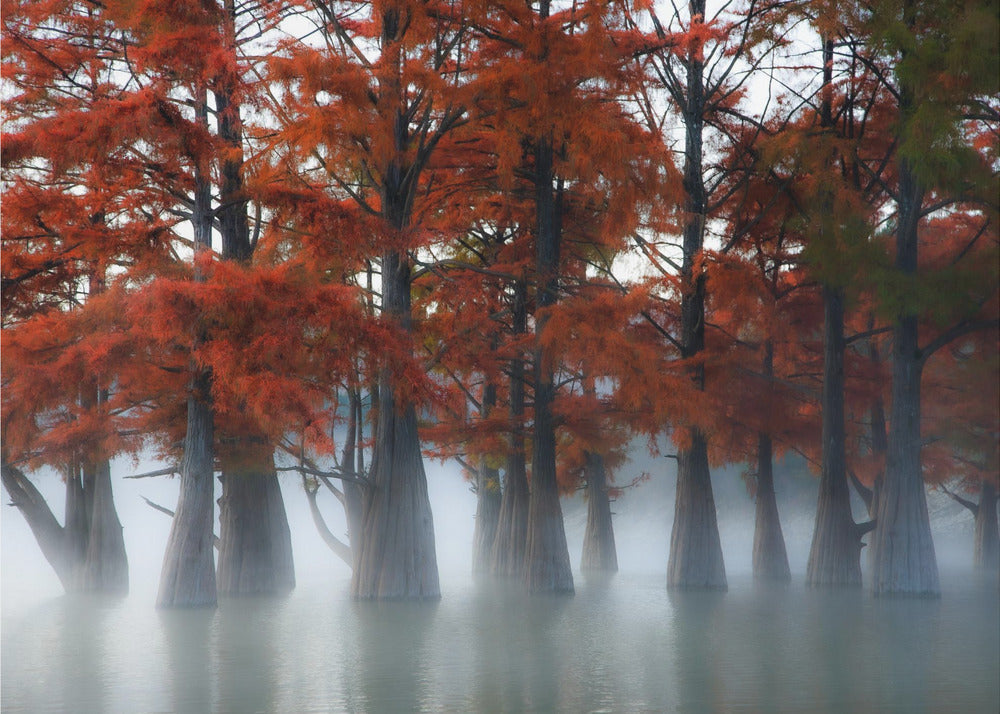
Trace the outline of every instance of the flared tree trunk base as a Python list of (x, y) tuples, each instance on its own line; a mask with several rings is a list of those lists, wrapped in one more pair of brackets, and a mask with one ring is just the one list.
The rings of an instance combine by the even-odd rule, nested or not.
[(501, 506), (501, 495), (498, 469), (483, 467), (477, 477), (477, 507), (473, 538), (473, 556), (472, 569), (474, 574), (490, 573), (492, 548), (495, 542), (498, 529)]
[(441, 598), (435, 547), (433, 522), (419, 442), (415, 410), (410, 406), (401, 414), (396, 414), (390, 386), (386, 381), (380, 388), (380, 399), (385, 400), (380, 406), (378, 432), (371, 470), (373, 484), (366, 503), (362, 544), (352, 580), (352, 597), (362, 600), (435, 600)]
[(756, 580), (779, 582), (790, 582), (791, 577), (786, 548), (773, 489), (769, 494), (758, 492), (756, 507), (756, 516), (753, 549), (753, 575)]
[(862, 574), (860, 564), (860, 557), (862, 545), (856, 525), (848, 512), (844, 514), (843, 507), (838, 508), (829, 504), (820, 503), (807, 569), (806, 583), (811, 586), (856, 587), (862, 586)]
[(522, 577), (524, 570), (529, 504), (529, 497), (523, 452), (509, 457), (498, 519), (497, 531), (490, 555), (490, 570), (495, 575), (505, 577)]
[(988, 575), (997, 575), (1000, 571), (1000, 529), (998, 529), (997, 502), (997, 486), (991, 482), (985, 481), (982, 485), (975, 518), (974, 563), (976, 569)]
[(877, 596), (901, 596), (940, 597), (940, 585), (935, 551), (931, 533), (921, 461), (921, 364), (917, 347), (918, 327), (916, 318), (909, 316), (899, 319), (894, 332), (892, 401), (885, 475), (878, 502), (877, 528), (874, 533), (872, 563), (872, 592)]
[(586, 457), (586, 468), (588, 503), (588, 509), (581, 562), (581, 571), (613, 573), (618, 572), (618, 564), (610, 501), (608, 495), (607, 476), (603, 458), (598, 454), (587, 452)]
[(701, 433), (694, 433), (690, 448), (681, 450), (678, 456), (678, 471), (674, 521), (671, 536), (667, 583), (668, 589), (728, 590), (707, 454), (707, 444)]
[(125, 595), (129, 588), (127, 559), (121, 527), (113, 501), (108, 463), (99, 464), (90, 482), (94, 493), (88, 498), (77, 498), (71, 508), (86, 509), (89, 503), (90, 514), (81, 510), (68, 519), (87, 528), (70, 530), (60, 525), (40, 492), (22, 471), (4, 460), (2, 466), (2, 480), (11, 502), (23, 515), (44, 556), (52, 567), (66, 592), (89, 592), (113, 595)]
[(872, 582), (872, 591), (877, 596), (893, 596), (940, 597), (940, 585), (935, 551), (930, 528), (923, 482), (915, 479), (903, 483), (887, 478), (879, 503), (878, 527), (875, 531)]
[(230, 596), (262, 595), (287, 593), (296, 586), (289, 525), (271, 451), (265, 448), (249, 462), (225, 469), (222, 476), (222, 495), (220, 499), (220, 543), (218, 561), (217, 584), (219, 594)]
[(126, 595), (129, 590), (129, 572), (122, 527), (114, 504), (109, 462), (105, 459), (97, 462), (92, 482), (93, 492), (90, 504), (89, 534), (84, 561), (80, 573), (80, 590), (90, 592), (119, 595)]
[[(172, 523), (160, 579), (157, 606), (162, 608), (183, 607), (215, 607), (217, 603), (216, 576), (214, 554), (213, 416), (210, 404), (192, 397), (188, 401), (187, 431), (181, 468), (179, 500)], [(209, 385), (207, 375), (201, 375), (197, 391), (207, 395)]]
[(525, 582), (530, 593), (574, 594), (574, 586), (567, 545), (561, 507), (554, 483), (549, 484), (551, 488), (542, 488), (536, 479), (532, 487), (529, 503), (528, 526), (525, 559)]

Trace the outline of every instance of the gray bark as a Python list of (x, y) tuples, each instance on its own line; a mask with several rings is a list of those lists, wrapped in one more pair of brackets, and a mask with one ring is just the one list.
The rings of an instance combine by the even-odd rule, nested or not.
[(13, 466), (4, 458), (0, 472), (3, 484), (12, 505), (16, 507), (24, 517), (46, 559), (50, 564), (66, 590), (71, 592), (74, 582), (74, 572), (77, 561), (74, 555), (74, 550), (67, 541), (66, 532), (58, 521), (40, 492), (21, 470)]
[(261, 444), (251, 444), (241, 458), (232, 461), (223, 468), (220, 507), (220, 540), (217, 581), (219, 594), (234, 596), (286, 593), (295, 587), (295, 577), (289, 527), (271, 448)]
[(180, 494), (167, 545), (160, 581), (157, 603), (157, 607), (215, 607), (217, 603), (214, 551), (213, 415), (208, 391), (210, 387), (210, 375), (202, 371), (195, 376), (188, 402), (187, 430), (180, 470)]
[[(939, 576), (927, 509), (921, 461), (921, 382), (923, 358), (918, 342), (919, 334), (917, 309), (902, 295), (902, 305), (895, 317), (892, 359), (892, 396), (884, 480), (878, 501), (878, 527), (874, 534), (872, 560), (872, 589), (875, 596), (894, 595), (940, 596)], [(925, 191), (909, 158), (897, 151), (896, 159), (897, 179), (896, 207), (897, 211), (895, 271), (905, 284), (915, 281), (918, 271), (919, 224)], [(906, 126), (919, 110), (909, 78), (896, 75), (899, 118), (896, 126)], [(902, 21), (911, 31), (916, 27), (919, 10), (915, 2), (908, 1), (903, 4)]]
[[(872, 589), (875, 595), (901, 595), (940, 596), (939, 576), (928, 514), (921, 462), (921, 436), (920, 432), (922, 356), (918, 344), (918, 316), (905, 311), (897, 317), (893, 333), (892, 371), (893, 376), (886, 464), (886, 470), (878, 501), (878, 527), (874, 532), (872, 562)], [(915, 276), (917, 271), (918, 229), (923, 192), (907, 160), (899, 159), (899, 183), (896, 270), (904, 276)], [(907, 103), (905, 90), (899, 104), (905, 111)]]
[[(438, 599), (440, 591), (433, 522), (419, 439), (415, 404), (398, 399), (392, 375), (383, 369), (377, 383), (377, 422), (368, 488), (365, 494), (362, 542), (352, 581), (352, 596), (358, 599)], [(410, 228), (413, 204), (418, 190), (419, 178), (440, 135), (425, 144), (426, 133), (418, 142), (410, 132), (411, 122), (420, 121), (408, 114), (408, 88), (403, 85), (402, 45), (409, 23), (398, 6), (385, 6), (381, 11), (381, 47), (385, 70), (379, 72), (377, 86), (381, 116), (391, 128), (391, 135), (383, 137), (391, 143), (391, 152), (387, 161), (379, 161), (382, 224), (394, 239), (402, 240)], [(394, 323), (404, 337), (412, 334), (411, 271), (407, 251), (392, 247), (381, 257), (382, 317)], [(429, 109), (421, 127), (430, 132)]]
[[(491, 570), (495, 575), (519, 577), (523, 574), (529, 504), (529, 491), (526, 469), (524, 422), (525, 403), (524, 394), (525, 367), (523, 358), (517, 357), (512, 360), (510, 367), (510, 398), (511, 442), (506, 461), (497, 531), (491, 551)], [(512, 319), (514, 338), (527, 332), (526, 289), (523, 281), (516, 281), (513, 287), (512, 304)]]
[(791, 578), (785, 543), (783, 535), (776, 500), (773, 473), (772, 443), (768, 435), (762, 433), (758, 435), (757, 479), (755, 513), (755, 525), (752, 560), (754, 579), (789, 583)]
[(998, 501), (996, 484), (988, 480), (984, 480), (981, 485), (980, 498), (975, 513), (974, 563), (976, 568), (984, 573), (993, 574), (1000, 572), (1000, 533), (998, 527), (997, 505)]
[[(391, 374), (384, 371), (379, 380), (378, 395), (378, 421), (370, 475), (371, 487), (366, 495), (362, 544), (352, 583), (352, 596), (358, 599), (438, 599), (440, 591), (432, 517), (418, 433), (415, 407), (398, 401)], [(410, 331), (410, 271), (407, 258), (398, 252), (382, 256), (383, 313), (397, 319), (404, 330)]]
[(822, 467), (814, 532), (807, 567), (807, 584), (819, 586), (861, 586), (860, 556), (862, 545), (852, 514), (846, 464), (846, 444), (844, 398), (844, 358), (845, 342), (843, 330), (844, 319), (843, 292), (828, 285), (823, 287), (824, 314), (824, 369), (822, 399)]
[[(342, 461), (343, 469), (350, 475), (360, 475), (364, 474), (362, 449), (360, 445), (362, 440), (362, 403), (360, 393), (353, 388), (350, 392), (349, 403), (350, 414), (347, 440), (344, 447)], [(363, 537), (364, 501), (364, 494), (360, 484), (348, 480), (343, 483), (344, 505), (348, 523), (348, 533), (352, 557), (351, 563), (352, 568), (356, 567)]]
[(321, 537), (328, 547), (344, 562), (350, 567), (354, 568), (354, 557), (353, 550), (350, 546), (339, 539), (330, 531), (317, 503), (317, 494), (319, 487), (318, 481), (311, 482), (303, 475), (303, 485), (306, 493), (311, 515), (315, 526)]
[(526, 462), (522, 436), (519, 431), (514, 434), (514, 438), (522, 442), (520, 448), (516, 445), (508, 456), (504, 476), (497, 532), (491, 551), (491, 571), (498, 576), (521, 577), (524, 569), (528, 514), (530, 497), (526, 469)]
[[(184, 607), (217, 606), (214, 551), (214, 423), (211, 393), (211, 373), (192, 365), (192, 375), (187, 402), (187, 427), (184, 439), (180, 473), (180, 493), (164, 558), (157, 599), (157, 607)], [(207, 168), (198, 160), (195, 172), (195, 204), (192, 218), (196, 250), (210, 250), (212, 225), (211, 194)], [(199, 123), (207, 123), (207, 102), (203, 92), (197, 109)], [(195, 340), (204, 339), (204, 335), (198, 332)], [(196, 273), (195, 280), (205, 279)]]
[[(259, 445), (254, 436), (239, 435), (244, 453), (226, 457), (222, 475), (222, 496), (220, 500), (220, 542), (218, 566), (218, 587), (220, 593), (231, 596), (283, 593), (294, 588), (295, 580), (290, 534), (282, 496), (273, 461), (273, 449)], [(244, 188), (243, 173), (244, 168), (241, 105), (235, 76), (224, 73), (217, 78), (212, 87), (216, 106), (217, 130), (225, 148), (219, 162), (219, 206), (217, 210), (223, 260), (250, 263), (255, 247), (251, 241), (248, 218), (248, 199)], [(235, 24), (236, 10), (233, 0), (225, 0), (222, 27), (225, 50), (236, 54)]]
[(473, 573), (478, 574), (490, 572), (492, 549), (495, 542), (498, 529), (501, 505), (501, 494), (499, 470), (486, 464), (484, 460), (477, 471), (476, 478), (477, 503), (473, 539), (473, 558), (472, 567)]
[(114, 504), (109, 461), (104, 458), (84, 467), (94, 472), (88, 480), (91, 485), (89, 528), (85, 554), (80, 573), (80, 589), (90, 592), (125, 594), (129, 591), (129, 572), (122, 527)]
[[(489, 572), (492, 547), (496, 539), (501, 503), (500, 477), (498, 469), (490, 465), (488, 458), (483, 458), (476, 472), (477, 510), (475, 516), (473, 540), (473, 558), (472, 567), (473, 573), (478, 574)], [(496, 404), (496, 386), (488, 383), (484, 389), (481, 412), (483, 418), (487, 418)]]
[(88, 477), (93, 478), (93, 472), (85, 473), (79, 461), (75, 458), (69, 465), (66, 471), (64, 516), (66, 547), (73, 564), (72, 583), (71, 590), (78, 590), (80, 583), (80, 573), (86, 552), (90, 521), (91, 488), (84, 482)]
[(11, 502), (24, 517), (42, 552), (67, 592), (91, 592), (117, 595), (126, 594), (129, 588), (128, 565), (121, 525), (114, 504), (108, 459), (89, 462), (82, 468), (76, 464), (70, 466), (66, 480), (66, 526), (60, 525), (44, 498), (28, 477), (4, 458), (2, 464), (2, 480)]
[(598, 453), (589, 452), (585, 453), (585, 473), (587, 485), (588, 507), (581, 562), (581, 570), (587, 571), (618, 572), (618, 564), (612, 518), (611, 505), (608, 493), (607, 474), (603, 457)]
[(707, 444), (701, 433), (696, 431), (690, 447), (679, 452), (678, 474), (674, 523), (671, 536), (667, 584), (669, 589), (692, 589), (723, 590), (728, 589), (717, 522), (717, 517), (708, 464)]
[[(727, 584), (709, 468), (706, 435), (694, 426), (689, 446), (679, 450), (675, 515), (671, 534), (667, 584), (668, 588), (687, 589), (727, 589)], [(705, 105), (704, 62), (693, 54), (685, 59), (687, 74), (687, 92), (682, 112), (685, 131), (685, 159), (683, 179), (686, 221), (683, 231), (682, 290), (680, 339), (682, 358), (692, 358), (704, 349), (706, 281), (703, 273), (694, 274), (696, 263), (703, 249), (705, 224), (707, 217), (707, 197), (703, 174), (703, 138)], [(705, 0), (694, 0), (688, 4), (691, 16), (705, 17)], [(691, 370), (691, 378), (699, 389), (704, 389), (705, 372), (702, 366)]]
[[(544, 347), (543, 337), (548, 320), (544, 313), (536, 316), (534, 359), (534, 407), (532, 477), (530, 488), (525, 564), (525, 579), (529, 592), (573, 593), (574, 587), (556, 477), (555, 423), (552, 408), (555, 396), (553, 356)], [(561, 225), (554, 186), (553, 151), (550, 138), (537, 139), (535, 153), (536, 264), (537, 287), (536, 306), (541, 311), (557, 303)]]

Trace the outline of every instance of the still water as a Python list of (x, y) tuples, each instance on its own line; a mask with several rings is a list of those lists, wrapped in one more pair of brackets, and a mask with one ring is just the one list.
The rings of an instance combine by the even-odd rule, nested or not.
[(63, 595), (5, 615), (2, 624), (2, 708), (4, 712), (374, 712), (807, 712), (812, 711), (997, 712), (1000, 705), (1000, 624), (996, 583), (984, 585), (970, 575), (944, 574), (945, 592), (941, 600), (876, 600), (861, 591), (817, 591), (801, 587), (761, 588), (746, 577), (731, 579), (729, 593), (667, 593), (661, 576), (624, 574), (605, 580), (579, 580), (573, 598), (528, 597), (518, 588), (496, 582), (450, 581), (444, 598), (435, 604), (352, 603), (344, 577), (310, 582), (284, 599), (224, 600), (216, 611), (157, 612), (146, 597), (115, 600)]

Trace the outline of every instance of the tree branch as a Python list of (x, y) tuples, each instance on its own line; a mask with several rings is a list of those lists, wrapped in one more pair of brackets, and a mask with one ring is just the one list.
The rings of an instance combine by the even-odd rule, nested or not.
[(937, 337), (920, 350), (919, 364), (923, 366), (930, 357), (938, 350), (962, 336), (978, 331), (993, 328), (1000, 328), (1000, 319), (989, 319), (985, 320), (969, 320), (960, 322)]
[(352, 548), (332, 534), (318, 506), (317, 500), (318, 482), (314, 481), (310, 486), (309, 479), (302, 475), (303, 483), (309, 504), (310, 512), (314, 523), (321, 537), (328, 547), (344, 562), (349, 566), (353, 567), (353, 553)]
[[(152, 501), (144, 496), (140, 496), (151, 508), (172, 518), (175, 516), (175, 512), (168, 508)], [(220, 547), (220, 540), (218, 536), (213, 533), (213, 539), (214, 547), (218, 550)]]
[(168, 475), (179, 474), (180, 472), (178, 468), (174, 467), (169, 467), (161, 469), (139, 474), (125, 476), (126, 479), (137, 479)]
[(940, 488), (950, 497), (958, 503), (965, 507), (975, 515), (978, 513), (979, 505), (964, 498), (953, 492), (944, 484), (940, 484)]

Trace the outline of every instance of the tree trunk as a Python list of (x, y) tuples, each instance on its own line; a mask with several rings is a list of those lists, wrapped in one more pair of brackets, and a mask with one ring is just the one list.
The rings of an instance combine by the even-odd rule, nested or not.
[[(194, 366), (187, 402), (187, 424), (180, 470), (180, 493), (164, 558), (157, 599), (157, 607), (178, 607), (217, 606), (214, 551), (214, 424), (210, 372)], [(196, 157), (194, 208), (192, 219), (196, 251), (211, 250), (212, 223), (211, 194), (207, 167)], [(197, 111), (199, 124), (207, 124), (207, 99), (201, 90)], [(205, 339), (200, 326), (196, 328), (195, 340)], [(194, 280), (205, 280), (196, 270)]]
[(77, 562), (66, 536), (65, 528), (61, 526), (42, 495), (21, 470), (13, 466), (3, 457), (0, 474), (5, 489), (13, 506), (17, 508), (24, 517), (44, 556), (54, 570), (65, 590), (69, 591), (73, 590), (73, 577)]
[(758, 437), (757, 479), (755, 513), (756, 517), (753, 547), (753, 575), (756, 580), (789, 582), (791, 578), (785, 543), (778, 512), (774, 487), (772, 445), (771, 438), (762, 432)]
[[(524, 415), (525, 407), (524, 390), (525, 368), (523, 358), (517, 357), (510, 362), (510, 398), (511, 442), (506, 461), (497, 531), (491, 553), (491, 570), (495, 575), (521, 577), (524, 569), (529, 503), (529, 488), (527, 479), (524, 428)], [(527, 332), (526, 297), (526, 288), (523, 281), (515, 281), (513, 286), (512, 307), (512, 324), (515, 339)]]
[(358, 559), (362, 548), (364, 528), (364, 492), (361, 485), (346, 481), (343, 485), (344, 499), (344, 504), (348, 525), (348, 537), (352, 555), (351, 560), (352, 568), (356, 568)]
[(572, 593), (574, 588), (556, 477), (555, 423), (552, 408), (555, 396), (553, 357), (544, 346), (543, 337), (548, 320), (545, 310), (557, 304), (559, 260), (561, 230), (559, 214), (554, 186), (553, 151), (550, 138), (538, 139), (535, 151), (536, 246), (537, 306), (534, 357), (534, 408), (532, 477), (530, 490), (525, 561), (525, 580), (530, 592)]
[[(66, 473), (64, 519), (64, 530), (65, 546), (72, 565), (68, 592), (80, 591), (82, 582), (82, 570), (87, 548), (89, 530), (90, 510), (88, 502), (90, 498), (90, 489), (86, 488), (84, 481), (87, 476), (79, 462), (75, 460), (69, 464)], [(94, 477), (92, 472), (89, 476)]]
[(86, 466), (94, 472), (87, 480), (91, 486), (89, 529), (85, 556), (80, 575), (80, 588), (85, 591), (115, 594), (126, 594), (129, 589), (129, 578), (128, 563), (121, 524), (114, 503), (109, 460), (100, 458), (95, 464)]
[(981, 486), (980, 499), (975, 512), (974, 563), (976, 569), (988, 574), (1000, 572), (1000, 533), (998, 529), (997, 502), (997, 487), (992, 481), (984, 480)]
[(671, 536), (667, 584), (670, 589), (700, 589), (727, 590), (727, 584), (709, 468), (706, 442), (700, 431), (693, 434), (691, 447), (679, 451), (677, 486), (674, 523)]
[(217, 601), (214, 553), (214, 538), (213, 419), (210, 398), (210, 374), (200, 371), (196, 376), (188, 400), (187, 430), (180, 470), (180, 494), (171, 529), (161, 574), (157, 603), (157, 607), (182, 607), (215, 606)]
[(440, 594), (432, 518), (417, 433), (416, 415), (413, 406), (404, 407), (401, 414), (395, 413), (394, 391), (387, 377), (380, 386), (380, 408), (375, 451), (371, 468), (372, 485), (365, 511), (362, 547), (352, 584), (352, 595), (359, 599), (438, 599)]
[[(226, 460), (222, 476), (222, 496), (220, 500), (220, 543), (218, 567), (218, 587), (221, 594), (232, 596), (282, 593), (294, 589), (295, 579), (289, 528), (282, 495), (274, 466), (272, 449), (253, 443), (254, 438), (239, 433), (236, 437), (245, 445), (247, 452)], [(217, 213), (224, 260), (247, 264), (251, 261), (255, 247), (251, 239), (247, 214), (248, 202), (243, 180), (244, 165), (241, 108), (236, 76), (223, 72), (213, 83), (218, 135), (225, 146), (219, 162), (219, 205)], [(237, 53), (235, 36), (236, 10), (233, 0), (225, 0), (222, 27), (225, 50), (233, 56)]]
[[(349, 400), (350, 413), (347, 439), (342, 458), (342, 468), (350, 475), (364, 476), (362, 441), (362, 405), (361, 396), (358, 390), (351, 388)], [(356, 568), (363, 538), (364, 516), (364, 493), (360, 484), (350, 481), (343, 481), (344, 504), (347, 519), (349, 541), (352, 555), (351, 562), (352, 568)]]
[[(490, 465), (488, 458), (484, 458), (477, 469), (476, 476), (477, 511), (475, 517), (473, 541), (473, 557), (472, 570), (476, 574), (489, 572), (492, 546), (496, 539), (501, 503), (501, 489), (498, 469)], [(488, 418), (496, 403), (496, 385), (489, 383), (484, 388), (481, 413), (483, 419)]]
[[(438, 599), (440, 592), (433, 523), (417, 427), (416, 411), (412, 404), (397, 401), (392, 375), (385, 371), (379, 377), (378, 400), (378, 418), (370, 478), (372, 486), (367, 494), (361, 551), (352, 581), (352, 596), (359, 599)], [(383, 313), (398, 320), (401, 328), (408, 332), (410, 328), (410, 270), (406, 256), (397, 252), (382, 256)]]
[[(303, 487), (306, 493), (312, 519), (321, 537), (329, 548), (349, 567), (354, 568), (354, 556), (351, 546), (337, 538), (329, 529), (317, 503), (317, 493), (319, 489), (319, 480), (311, 480), (303, 474), (302, 479)], [(337, 493), (342, 503), (344, 498), (342, 493)]]
[[(84, 591), (111, 594), (125, 594), (128, 590), (128, 566), (121, 527), (113, 501), (110, 477), (110, 467), (107, 460), (99, 461), (91, 471), (89, 494), (85, 492), (79, 469), (73, 468), (67, 476), (67, 513), (70, 522), (75, 524), (72, 529), (60, 525), (41, 494), (26, 475), (3, 459), (2, 480), (11, 502), (23, 515), (41, 550), (67, 592)], [(89, 502), (91, 511), (87, 514), (85, 508)]]
[[(885, 408), (881, 390), (877, 390), (872, 400), (870, 411), (870, 419), (871, 447), (872, 455), (884, 459), (888, 448)], [(871, 498), (867, 505), (870, 519), (876, 518), (883, 474), (879, 473), (875, 477), (871, 492)], [(878, 370), (881, 365), (881, 358), (874, 339), (868, 343), (868, 354), (873, 370)], [(874, 329), (874, 317), (869, 322), (869, 329)]]
[[(696, 426), (691, 428), (690, 445), (679, 450), (674, 522), (671, 533), (667, 588), (688, 589), (727, 589), (727, 584), (709, 468), (706, 435)], [(680, 340), (682, 357), (689, 360), (704, 350), (706, 276), (697, 267), (703, 248), (705, 223), (707, 218), (707, 197), (703, 174), (703, 138), (705, 103), (704, 66), (700, 57), (692, 50), (685, 60), (687, 68), (687, 95), (682, 114), (685, 127), (685, 147), (684, 184), (686, 220), (683, 231), (681, 326)], [(691, 369), (691, 377), (699, 391), (704, 389), (705, 374), (703, 365)], [(705, 0), (694, 0), (688, 4), (691, 16), (705, 18)]]
[(849, 486), (847, 478), (844, 391), (844, 359), (845, 341), (843, 331), (844, 312), (842, 291), (826, 284), (823, 288), (824, 314), (824, 370), (822, 400), (822, 465), (816, 518), (807, 569), (807, 584), (817, 586), (861, 586), (860, 554), (862, 546), (851, 510)]
[(592, 452), (586, 452), (585, 457), (586, 462), (585, 469), (587, 484), (588, 508), (581, 563), (581, 570), (587, 571), (618, 572), (618, 565), (613, 526), (610, 500), (608, 495), (607, 476), (603, 456)]
[[(894, 326), (892, 399), (885, 475), (878, 501), (878, 524), (873, 543), (873, 591), (875, 595), (919, 595), (936, 597), (940, 595), (939, 576), (931, 533), (921, 463), (921, 435), (920, 430), (922, 357), (918, 344), (918, 318), (904, 309)], [(896, 269), (903, 277), (914, 277), (917, 271), (918, 228), (923, 192), (906, 159), (900, 159)], [(904, 92), (900, 108), (907, 105)]]
[(977, 569), (985, 573), (997, 573), (1000, 569), (1000, 533), (998, 529), (997, 500), (998, 501), (996, 484), (991, 481), (983, 480), (981, 487), (980, 498), (975, 515), (974, 563)]
[(507, 458), (502, 491), (497, 533), (491, 551), (491, 571), (497, 575), (513, 577), (522, 577), (524, 570), (528, 515), (530, 495), (526, 471), (526, 459), (523, 444), (523, 436), (518, 430), (514, 435), (514, 439), (520, 441), (520, 445), (515, 444)]
[(236, 596), (286, 593), (296, 586), (289, 527), (271, 448), (261, 444), (250, 444), (245, 454), (225, 466), (221, 477), (222, 495), (220, 499), (220, 544), (218, 560), (218, 590), (221, 595)]
[(498, 529), (501, 504), (501, 495), (499, 470), (482, 463), (476, 474), (477, 506), (473, 539), (473, 558), (472, 569), (475, 574), (488, 573), (491, 569), (491, 553)]

